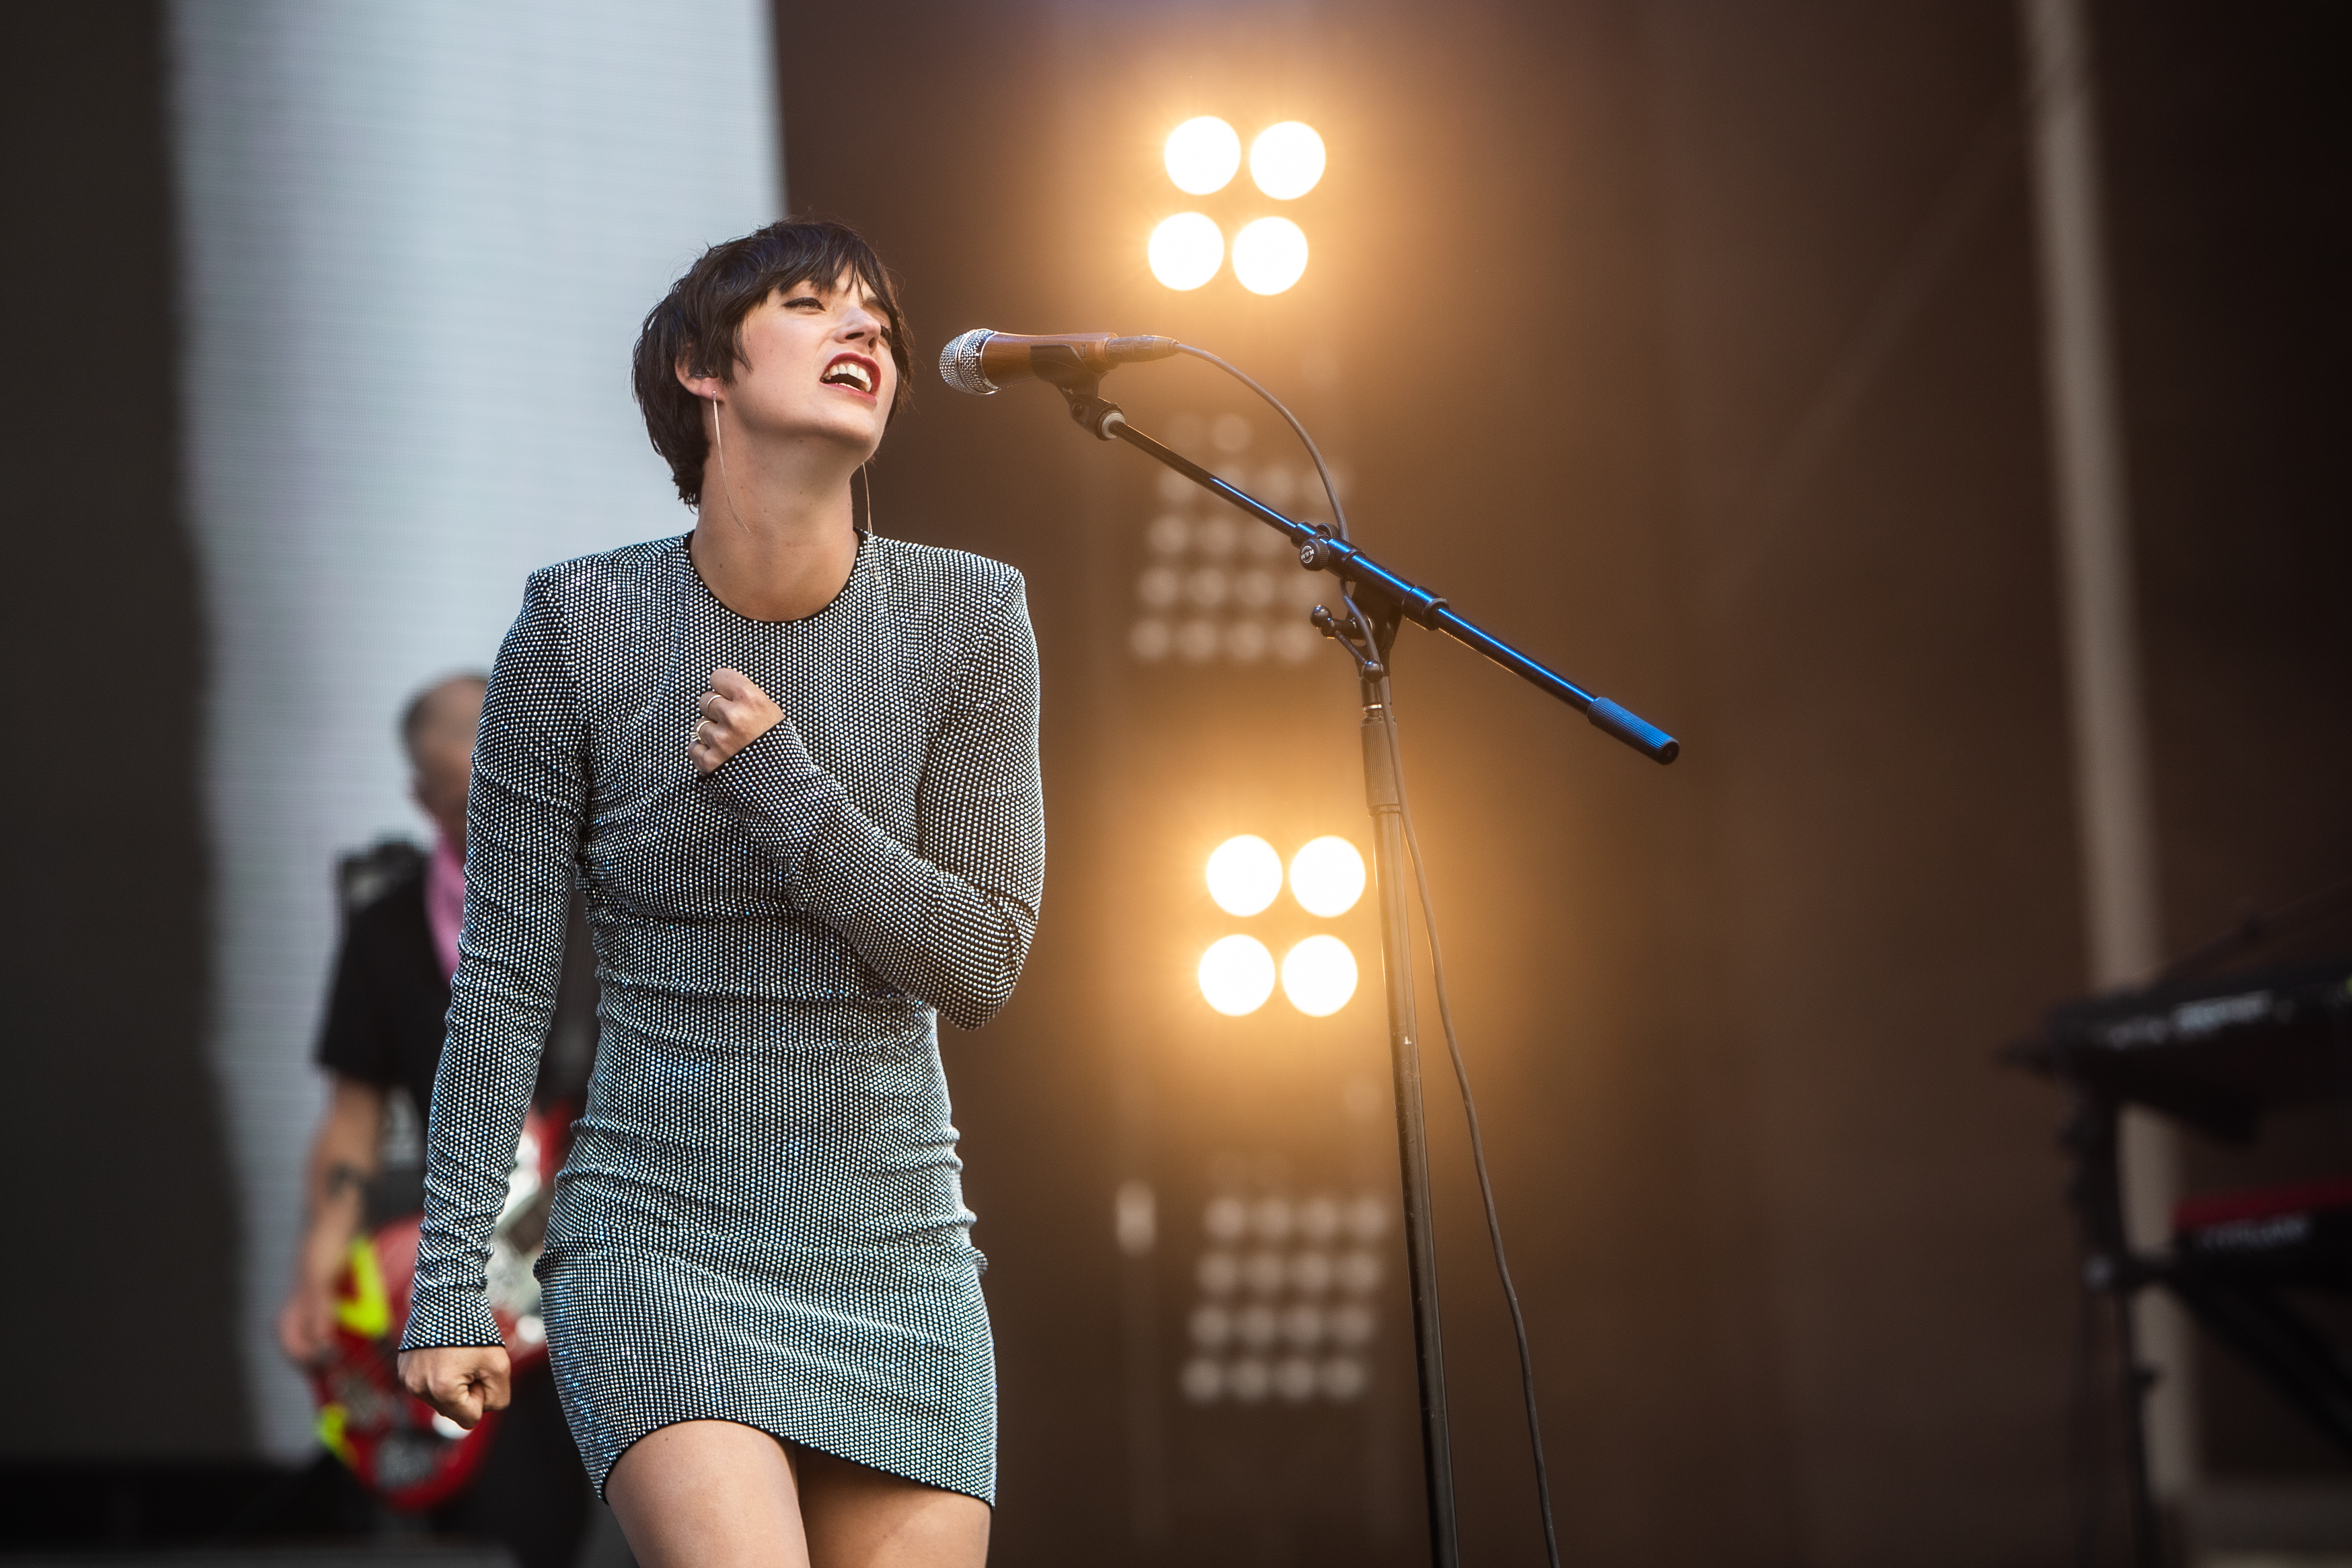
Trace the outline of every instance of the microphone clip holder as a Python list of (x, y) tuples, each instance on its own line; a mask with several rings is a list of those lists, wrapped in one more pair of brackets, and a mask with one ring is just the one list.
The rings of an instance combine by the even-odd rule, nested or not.
[(1033, 372), (1065, 394), (1073, 420), (1101, 441), (1116, 440), (1116, 427), (1126, 423), (1122, 409), (1099, 396), (1101, 375), (1088, 369), (1076, 349), (1065, 344), (1043, 344), (1030, 350)]
[(1392, 612), (1365, 613), (1350, 604), (1351, 615), (1344, 622), (1319, 603), (1310, 612), (1310, 622), (1327, 638), (1339, 643), (1356, 664), (1361, 681), (1375, 682), (1386, 675), (1386, 658), (1402, 619)]

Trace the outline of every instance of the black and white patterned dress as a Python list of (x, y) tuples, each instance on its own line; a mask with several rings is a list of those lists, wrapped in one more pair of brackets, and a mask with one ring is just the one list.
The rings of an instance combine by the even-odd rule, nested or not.
[[(427, 1207), (406, 1347), (499, 1343), (483, 1296), (485, 1260), (558, 980), (567, 888), (584, 879), (603, 982), (602, 1040), (588, 1103), (559, 1184), (541, 1271), (550, 1343), (566, 1413), (598, 1488), (633, 1441), (677, 1420), (732, 1419), (856, 1462), (992, 1502), (995, 1413), (992, 1354), (935, 1019), (977, 1027), (1007, 1000), (1034, 934), (1044, 875), (1035, 651), (1019, 573), (973, 555), (866, 537), (840, 595), (803, 622), (757, 622), (726, 609), (703, 583), (682, 537), (586, 558), (535, 573), (488, 683), (469, 799), (467, 921), (428, 1137)], [(742, 670), (779, 704), (785, 718), (704, 779), (687, 755), (709, 676), (720, 665)]]

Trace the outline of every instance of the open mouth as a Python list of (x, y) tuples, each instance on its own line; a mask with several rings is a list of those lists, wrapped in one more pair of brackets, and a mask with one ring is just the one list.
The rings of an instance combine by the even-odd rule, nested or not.
[(845, 353), (836, 356), (827, 365), (821, 378), (822, 384), (845, 387), (868, 396), (874, 395), (879, 382), (879, 368), (877, 362), (858, 355)]

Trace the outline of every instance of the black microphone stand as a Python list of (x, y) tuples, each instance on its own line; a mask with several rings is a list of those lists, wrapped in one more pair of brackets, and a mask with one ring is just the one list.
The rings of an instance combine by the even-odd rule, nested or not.
[(1318, 605), (1313, 623), (1349, 652), (1358, 667), (1363, 711), (1361, 730), (1368, 802), (1374, 824), (1374, 853), (1417, 1367), (1425, 1484), (1433, 1568), (1458, 1568), (1459, 1557), (1409, 923), (1403, 814), (1389, 675), (1394, 639), (1403, 619), (1453, 637), (1583, 712), (1592, 724), (1664, 765), (1678, 756), (1679, 742), (1614, 703), (1592, 695), (1452, 611), (1444, 598), (1397, 575), (1334, 534), (1285, 517), (1132, 426), (1118, 406), (1099, 397), (1100, 379), (1070, 347), (1048, 344), (1031, 350), (1034, 371), (1064, 393), (1075, 422), (1103, 441), (1122, 441), (1284, 534), (1295, 544), (1302, 568), (1329, 572), (1341, 581), (1349, 612), (1344, 622)]

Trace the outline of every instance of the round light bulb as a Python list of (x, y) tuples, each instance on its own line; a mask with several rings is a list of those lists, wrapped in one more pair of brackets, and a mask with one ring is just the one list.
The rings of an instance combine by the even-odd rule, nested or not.
[(1236, 278), (1252, 292), (1269, 296), (1285, 291), (1297, 283), (1306, 268), (1308, 256), (1307, 240), (1299, 226), (1286, 218), (1266, 216), (1245, 225), (1234, 239), (1233, 260)]
[(1366, 887), (1367, 874), (1363, 859), (1351, 841), (1339, 836), (1325, 836), (1311, 841), (1295, 854), (1289, 867), (1289, 883), (1296, 901), (1309, 913), (1326, 918), (1342, 915), (1358, 902)]
[(1312, 1017), (1328, 1017), (1345, 1006), (1356, 990), (1360, 972), (1352, 952), (1340, 938), (1326, 934), (1309, 936), (1293, 946), (1281, 964), (1281, 982), (1286, 996), (1299, 1011)]
[(1236, 934), (1217, 940), (1205, 950), (1197, 967), (1197, 978), (1203, 997), (1214, 1010), (1236, 1018), (1253, 1012), (1265, 1004), (1275, 988), (1276, 974), (1274, 958), (1264, 944), (1253, 936)]
[(1269, 907), (1281, 890), (1284, 873), (1281, 859), (1266, 841), (1255, 835), (1240, 835), (1224, 841), (1210, 855), (1206, 866), (1206, 879), (1211, 896), (1223, 911), (1235, 915), (1251, 916)]
[(1164, 165), (1171, 180), (1181, 190), (1192, 194), (1206, 194), (1220, 190), (1232, 181), (1240, 167), (1242, 152), (1239, 136), (1231, 125), (1215, 116), (1202, 116), (1185, 121), (1171, 132), (1164, 146)]
[(1328, 153), (1321, 137), (1309, 126), (1300, 121), (1285, 121), (1263, 131), (1252, 142), (1249, 159), (1252, 176), (1258, 188), (1268, 196), (1282, 200), (1297, 199), (1313, 189), (1325, 172)]
[(1201, 213), (1181, 213), (1164, 220), (1153, 230), (1148, 244), (1148, 260), (1154, 277), (1171, 289), (1186, 291), (1200, 287), (1214, 277), (1223, 260), (1223, 235), (1215, 222)]

